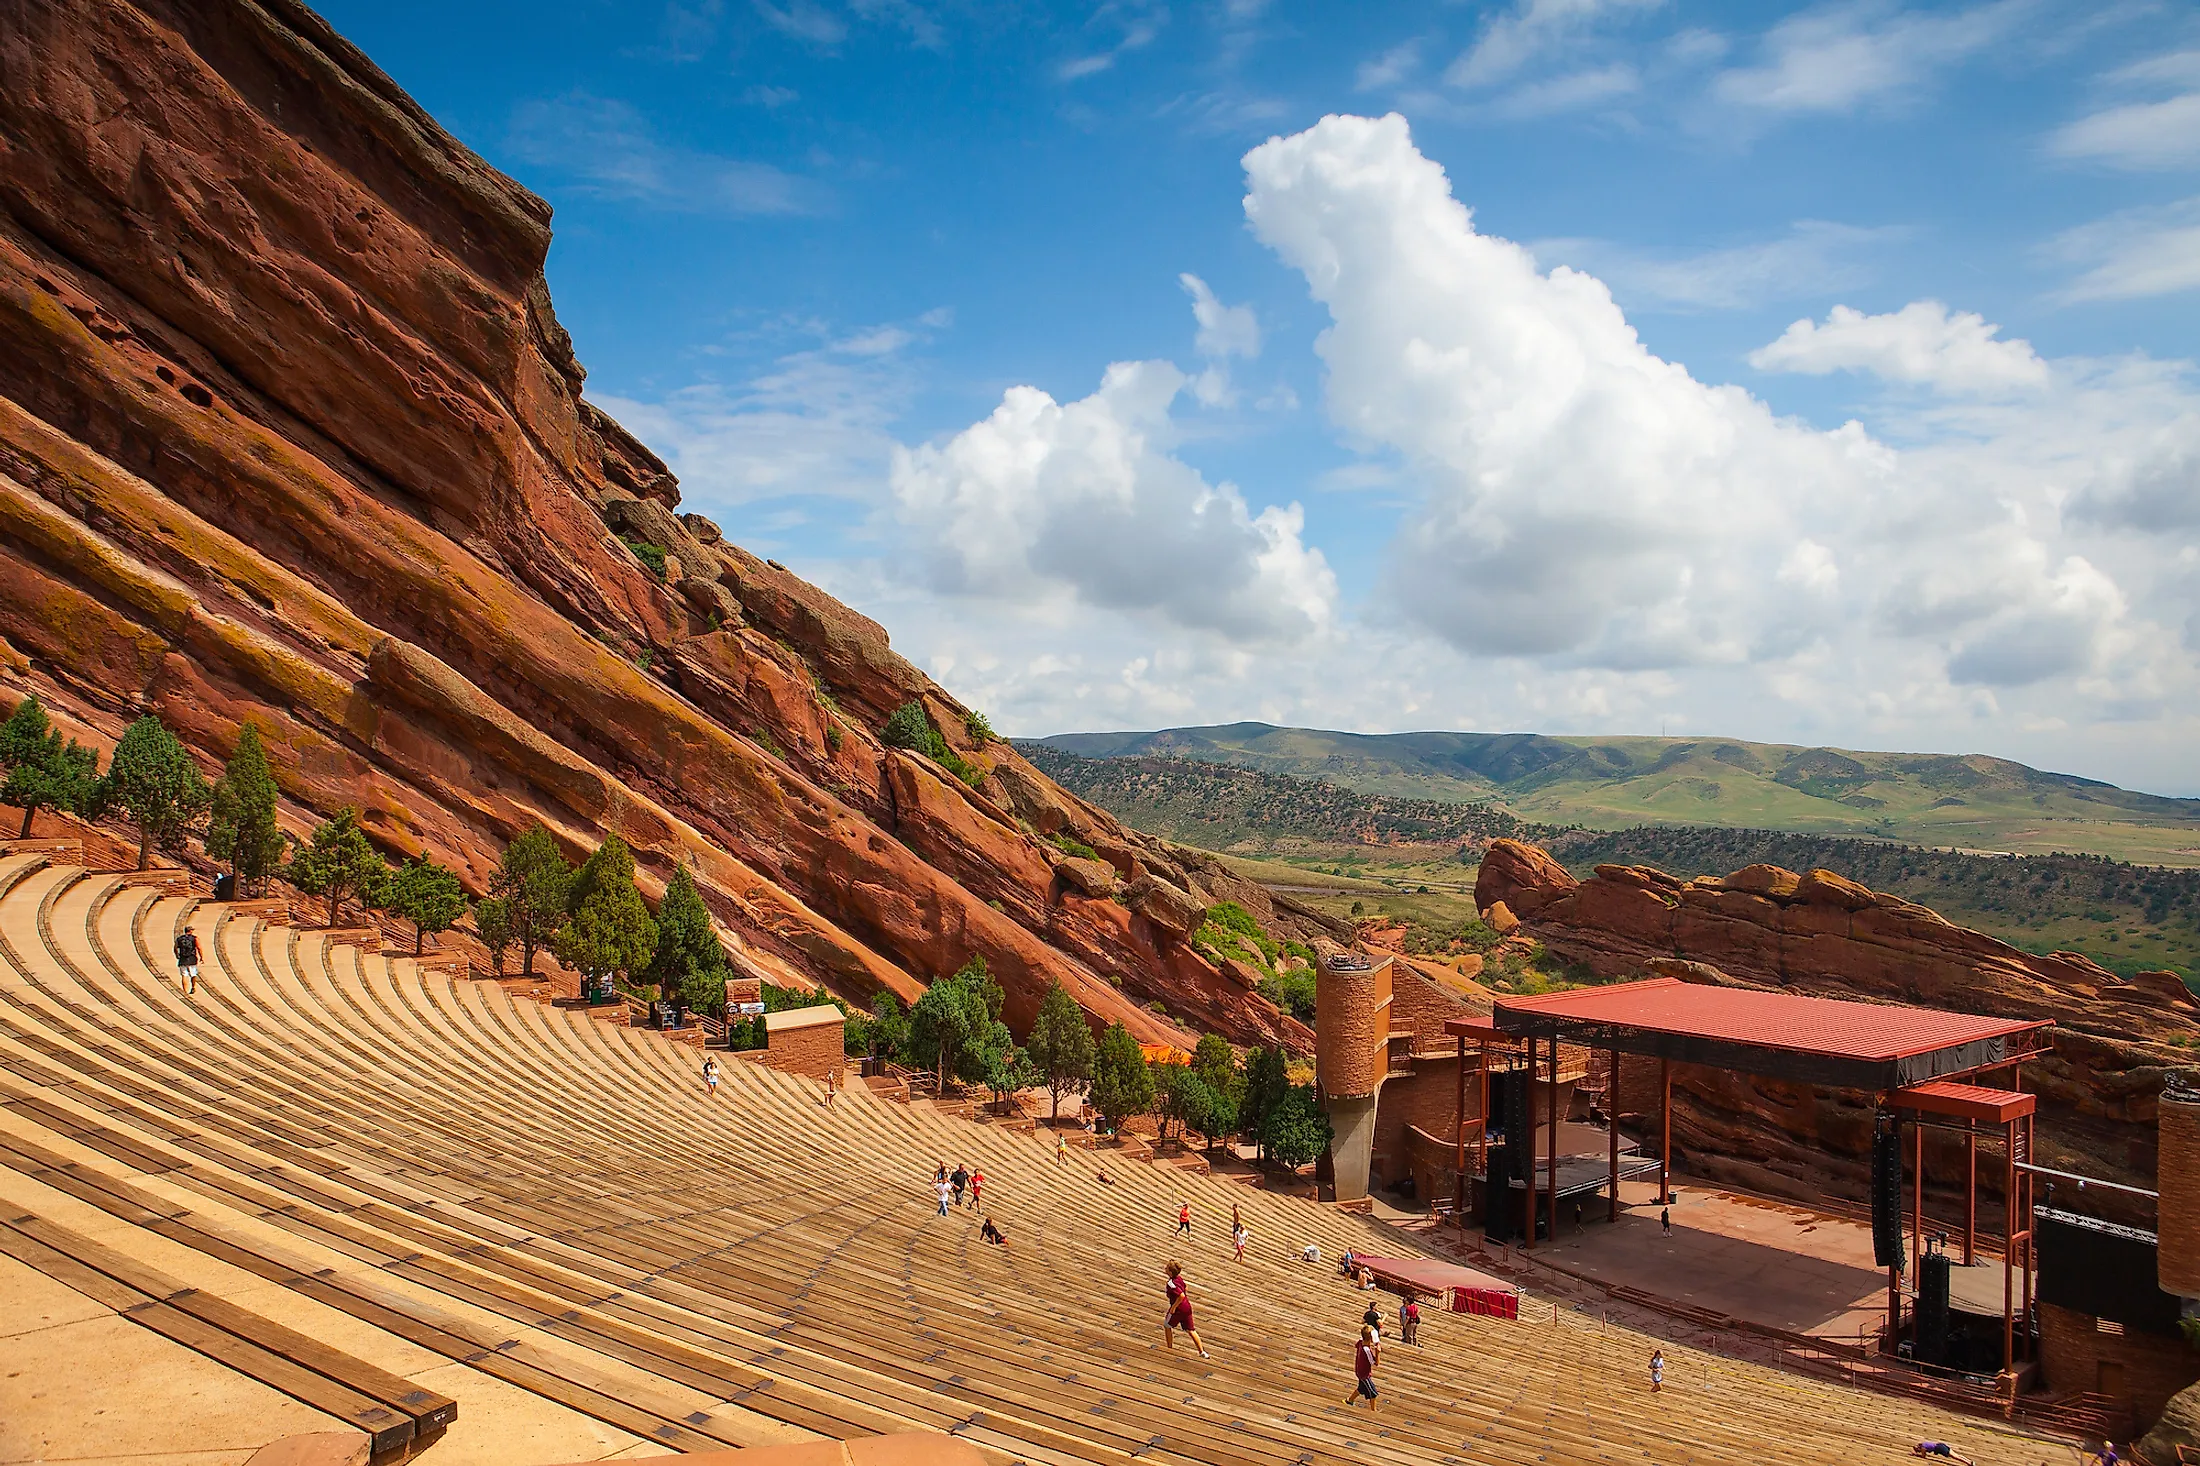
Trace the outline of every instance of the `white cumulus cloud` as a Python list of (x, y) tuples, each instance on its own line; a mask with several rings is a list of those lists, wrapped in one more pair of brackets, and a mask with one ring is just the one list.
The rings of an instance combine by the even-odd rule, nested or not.
[(1822, 325), (1806, 318), (1792, 323), (1779, 338), (1749, 355), (1749, 363), (1760, 370), (1822, 375), (1837, 371), (1866, 371), (1889, 381), (1920, 384), (1951, 393), (1989, 393), (2040, 388), (2048, 383), (2048, 367), (2024, 340), (1997, 340), (1999, 328), (1974, 313), (1951, 313), (1942, 302), (1921, 299), (1891, 313), (1873, 315), (1837, 304)]
[(1334, 117), (1247, 155), (1247, 212), (1257, 236), (1302, 273), (1333, 321), (1320, 340), (1331, 414), (1353, 442), (1396, 454), (1420, 501), (1397, 535), (1393, 586), (1402, 614), (1467, 653), (1539, 657), (1545, 665), (1623, 670), (1773, 666), (1835, 645), (1864, 678), (1888, 649), (1860, 644), (1861, 627), (1903, 640), (1902, 658), (1937, 662), (1947, 682), (2018, 684), (2092, 669), (2128, 605), (2108, 572), (2043, 540), (2045, 500), (2020, 502), (1976, 462), (1912, 465), (1853, 423), (1829, 432), (1779, 417), (1739, 387), (1707, 385), (1646, 349), (1598, 279), (1562, 266), (1544, 274), (1521, 246), (1477, 231), (1441, 168), (1416, 150), (1404, 119)]
[(993, 414), (942, 444), (896, 449), (890, 474), (895, 516), (911, 563), (934, 590), (1036, 607), (1063, 601), (1151, 616), (1167, 624), (1247, 643), (1299, 640), (1331, 624), (1337, 596), (1336, 580), (1320, 551), (1303, 543), (1303, 513), (1297, 505), (1252, 510), (1234, 485), (1212, 484), (1170, 452), (1175, 435), (1169, 409), (1188, 379), (1167, 361), (1114, 363), (1093, 395), (1064, 405), (1034, 386), (1011, 387)]

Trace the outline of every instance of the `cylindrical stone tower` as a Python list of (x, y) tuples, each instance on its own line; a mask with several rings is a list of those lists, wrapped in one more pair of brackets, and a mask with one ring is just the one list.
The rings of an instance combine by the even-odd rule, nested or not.
[(1378, 1091), (1388, 1070), (1388, 1026), (1392, 990), (1391, 958), (1341, 950), (1322, 957), (1316, 979), (1316, 1076), (1334, 1132), (1331, 1150), (1336, 1199), (1341, 1203), (1363, 1200), (1368, 1193)]

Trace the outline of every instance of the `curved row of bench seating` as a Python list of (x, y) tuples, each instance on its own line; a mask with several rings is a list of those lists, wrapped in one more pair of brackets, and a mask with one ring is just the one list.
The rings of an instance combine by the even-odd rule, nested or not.
[[(1080, 1152), (1059, 1165), (1050, 1140), (846, 1092), (828, 1109), (810, 1081), (730, 1061), (715, 1099), (701, 1089), (694, 1050), (210, 903), (31, 853), (0, 857), (0, 1167), (434, 1353), (633, 1434), (685, 1451), (922, 1429), (955, 1433), (999, 1461), (1240, 1463), (1832, 1461), (1898, 1459), (1917, 1438), (1952, 1438), (1980, 1462), (2070, 1460), (2069, 1448), (1899, 1401), (1668, 1346), (1667, 1390), (1646, 1393), (1649, 1337), (1529, 1306), (1524, 1321), (1431, 1315), (1419, 1349), (1386, 1348), (1380, 1414), (1342, 1409), (1363, 1296), (1296, 1255), (1304, 1244), (1398, 1254), (1400, 1236), (1367, 1220), (1212, 1178)], [(982, 1246), (975, 1213), (936, 1217), (931, 1172), (941, 1161), (983, 1168), (987, 1208), (1012, 1245)], [(1161, 1266), (1185, 1261), (1210, 1358), (1161, 1348)], [(180, 992), (165, 954), (187, 924), (208, 956), (196, 995)], [(1231, 1261), (1226, 1235), (1233, 1202), (1255, 1238), (1248, 1262)], [(1173, 1237), (1178, 1203), (1192, 1205), (1195, 1237)], [(61, 1256), (69, 1237), (10, 1231)]]

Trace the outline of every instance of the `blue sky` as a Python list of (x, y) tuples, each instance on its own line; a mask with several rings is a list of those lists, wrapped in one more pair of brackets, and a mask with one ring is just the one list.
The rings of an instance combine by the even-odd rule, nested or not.
[(556, 205), (550, 284), (600, 401), (676, 463), (692, 506), (881, 619), (903, 650), (1014, 733), (1258, 717), (1325, 726), (1689, 733), (1998, 754), (2170, 792), (2200, 792), (2190, 749), (2200, 716), (2200, 380), (2200, 11), (2170, 4), (1708, 6), (1628, 0), (1519, 0), (1497, 5), (928, 5), (915, 0), (705, 0), (444, 5), (328, 3), (323, 12), (465, 141)]

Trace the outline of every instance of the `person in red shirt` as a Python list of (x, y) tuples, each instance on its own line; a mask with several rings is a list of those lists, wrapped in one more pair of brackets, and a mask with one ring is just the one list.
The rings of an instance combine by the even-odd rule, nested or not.
[(1359, 1340), (1355, 1347), (1354, 1366), (1356, 1381), (1353, 1391), (1344, 1399), (1344, 1405), (1349, 1408), (1359, 1399), (1365, 1399), (1371, 1412), (1377, 1409), (1378, 1390), (1372, 1377), (1379, 1362), (1379, 1347), (1373, 1327), (1363, 1325)]
[(982, 1209), (981, 1195), (985, 1180), (982, 1170), (974, 1167), (970, 1179), (970, 1195), (969, 1204), (972, 1210)]
[(1173, 1333), (1178, 1330), (1184, 1331), (1203, 1359), (1210, 1357), (1204, 1347), (1195, 1328), (1187, 1281), (1178, 1262), (1172, 1261), (1167, 1266), (1166, 1292), (1168, 1308), (1164, 1326), (1164, 1346), (1173, 1350)]
[(1180, 1203), (1180, 1209), (1177, 1221), (1177, 1234), (1187, 1237), (1191, 1236), (1191, 1217), (1188, 1202)]

